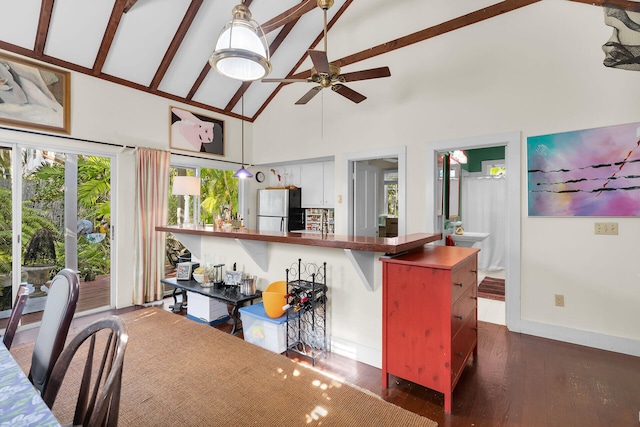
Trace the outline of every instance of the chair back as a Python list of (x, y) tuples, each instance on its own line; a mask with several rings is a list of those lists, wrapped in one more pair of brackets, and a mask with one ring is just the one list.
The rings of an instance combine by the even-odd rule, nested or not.
[(3, 337), (3, 342), (7, 349), (10, 349), (21, 317), (29, 295), (29, 291), (26, 285), (20, 285), (16, 297)]
[[(77, 354), (80, 362), (87, 351), (81, 380), (79, 386), (73, 381), (73, 389), (78, 391), (76, 406), (72, 426), (117, 426), (118, 420), (122, 372), (124, 357), (128, 336), (124, 322), (117, 316), (110, 316), (94, 322), (78, 333), (63, 351), (54, 366), (47, 386), (43, 395), (44, 402), (52, 409), (59, 391), (69, 367)], [(53, 411), (55, 416), (64, 423), (68, 422), (63, 418), (65, 414), (57, 414)], [(65, 392), (68, 388), (69, 382), (65, 382)], [(83, 345), (88, 340), (87, 344)]]
[(79, 293), (79, 284), (77, 274), (72, 269), (63, 269), (52, 279), (44, 309), (40, 328), (34, 346), (29, 377), (35, 388), (44, 393), (52, 369), (57, 359), (64, 347), (71, 321), (76, 310)]

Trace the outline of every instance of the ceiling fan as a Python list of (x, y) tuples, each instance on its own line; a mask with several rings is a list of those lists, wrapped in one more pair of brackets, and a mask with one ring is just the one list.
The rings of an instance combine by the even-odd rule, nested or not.
[(389, 67), (382, 67), (347, 73), (341, 74), (340, 67), (328, 61), (327, 52), (327, 10), (334, 4), (334, 0), (317, 0), (318, 7), (322, 9), (324, 14), (324, 51), (314, 50), (307, 50), (313, 64), (311, 72), (311, 77), (304, 79), (262, 79), (261, 82), (278, 82), (283, 83), (306, 82), (319, 84), (312, 88), (301, 98), (294, 104), (298, 105), (302, 105), (308, 102), (324, 88), (330, 88), (335, 92), (356, 103), (360, 103), (366, 99), (365, 96), (342, 84), (341, 83), (386, 77), (391, 75)]

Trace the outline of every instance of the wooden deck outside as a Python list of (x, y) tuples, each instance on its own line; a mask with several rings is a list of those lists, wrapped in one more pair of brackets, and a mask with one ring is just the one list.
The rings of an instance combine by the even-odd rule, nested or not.
[[(97, 276), (94, 281), (81, 281), (78, 304), (76, 311), (77, 313), (101, 307), (109, 307), (110, 303), (110, 275)], [(35, 312), (22, 315), (21, 324), (25, 325), (38, 322), (42, 319), (42, 312)], [(8, 319), (0, 319), (0, 329), (6, 327)]]

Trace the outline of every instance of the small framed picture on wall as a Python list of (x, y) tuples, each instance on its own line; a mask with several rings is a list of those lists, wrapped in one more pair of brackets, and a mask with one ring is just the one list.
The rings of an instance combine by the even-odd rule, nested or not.
[(193, 113), (177, 107), (170, 107), (170, 148), (180, 150), (224, 156), (224, 121), (199, 114)]

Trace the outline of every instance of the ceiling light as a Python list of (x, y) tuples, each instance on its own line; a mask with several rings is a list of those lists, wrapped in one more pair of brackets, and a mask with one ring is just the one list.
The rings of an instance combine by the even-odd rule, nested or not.
[(215, 49), (209, 60), (210, 65), (221, 74), (227, 77), (244, 81), (251, 81), (260, 79), (267, 76), (271, 71), (270, 56), (266, 37), (260, 25), (253, 19), (250, 10), (243, 4), (239, 4), (232, 9), (233, 18), (225, 25), (218, 38)]

